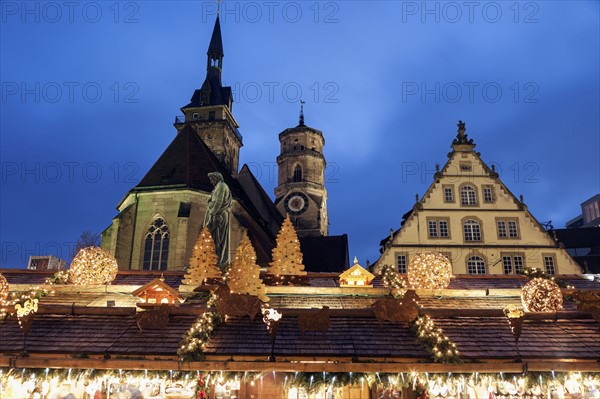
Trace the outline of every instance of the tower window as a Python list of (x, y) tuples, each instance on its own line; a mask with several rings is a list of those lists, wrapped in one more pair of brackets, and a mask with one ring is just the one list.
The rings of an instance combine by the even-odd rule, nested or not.
[(167, 263), (169, 243), (169, 230), (165, 220), (159, 217), (158, 216), (150, 226), (146, 235), (144, 246), (143, 269), (146, 270), (167, 270)]
[(302, 169), (300, 165), (296, 165), (293, 176), (293, 182), (301, 182), (302, 180)]
[(199, 113), (193, 113), (192, 115), (192, 119), (194, 120), (198, 120), (199, 118)]
[(215, 111), (209, 111), (209, 115), (208, 119), (211, 120), (215, 120)]

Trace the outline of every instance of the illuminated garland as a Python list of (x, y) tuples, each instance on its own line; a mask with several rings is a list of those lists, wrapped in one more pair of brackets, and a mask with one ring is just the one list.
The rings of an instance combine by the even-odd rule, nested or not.
[(196, 361), (203, 360), (204, 357), (203, 348), (210, 338), (214, 329), (221, 323), (222, 319), (220, 314), (216, 312), (204, 312), (198, 319), (188, 332), (186, 334), (177, 353), (181, 361)]
[(545, 273), (542, 269), (538, 268), (525, 268), (518, 273), (526, 276), (530, 280), (537, 278), (541, 278), (550, 280), (556, 283), (559, 287), (564, 288), (572, 289), (575, 287), (568, 285), (555, 276)]
[(9, 286), (8, 282), (4, 276), (0, 273), (0, 306), (3, 306), (7, 300), (9, 295)]
[(434, 362), (447, 363), (462, 363), (456, 344), (451, 341), (450, 338), (445, 335), (441, 328), (437, 327), (433, 321), (429, 316), (425, 315), (418, 318), (413, 325), (418, 341), (425, 346), (432, 355)]
[(69, 271), (69, 281), (76, 285), (102, 285), (111, 283), (117, 275), (118, 267), (116, 259), (107, 251), (99, 247), (92, 246), (81, 249), (72, 261)]
[(418, 253), (411, 258), (407, 270), (407, 275), (408, 281), (413, 288), (418, 289), (444, 289), (449, 285), (452, 274), (452, 267), (447, 257), (437, 252), (426, 252), (422, 253)]
[(393, 290), (398, 289), (406, 288), (406, 284), (405, 280), (401, 277), (394, 267), (386, 264), (384, 264), (381, 270), (382, 277), (382, 281), (386, 287), (388, 287)]
[(286, 391), (296, 389), (311, 393), (352, 386), (366, 388), (375, 387), (396, 389), (408, 388), (421, 397), (453, 398), (460, 397), (484, 397), (541, 398), (547, 399), (553, 397), (563, 398), (567, 395), (574, 397), (596, 397), (600, 388), (600, 373), (568, 373), (550, 372), (536, 373), (532, 372), (507, 374), (503, 373), (400, 373), (299, 373), (266, 372), (262, 373), (211, 371), (180, 371), (60, 369), (0, 369), (0, 385), (7, 397), (29, 397), (39, 393), (48, 396), (48, 391), (66, 386), (81, 394), (85, 393), (92, 398), (97, 390), (105, 397), (110, 393), (111, 397), (120, 397), (119, 392), (125, 393), (129, 388), (139, 389), (144, 395), (146, 390), (157, 386), (162, 395), (167, 387), (178, 387), (194, 398), (206, 398), (215, 385), (236, 381), (254, 384), (269, 376)]
[(8, 299), (4, 300), (4, 304), (0, 306), (0, 321), (7, 317), (15, 314), (15, 306), (19, 305), (19, 306), (23, 307), (27, 301), (34, 299), (39, 300), (45, 296), (54, 294), (54, 291), (50, 291), (46, 289), (36, 286), (25, 292), (14, 292), (10, 293)]
[(524, 309), (528, 312), (555, 312), (561, 310), (563, 301), (562, 292), (559, 286), (554, 281), (542, 278), (534, 278), (522, 287), (521, 298)]
[(45, 284), (52, 285), (58, 284), (62, 285), (64, 284), (68, 284), (69, 280), (69, 271), (67, 270), (61, 270), (57, 272), (51, 277), (49, 277), (45, 279)]

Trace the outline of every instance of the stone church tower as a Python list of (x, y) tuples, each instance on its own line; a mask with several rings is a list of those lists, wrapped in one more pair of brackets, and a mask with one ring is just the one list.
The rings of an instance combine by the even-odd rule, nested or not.
[(239, 152), (243, 144), (241, 135), (238, 130), (239, 126), (232, 114), (232, 92), (231, 87), (222, 87), (221, 76), (224, 56), (219, 17), (217, 16), (207, 54), (207, 72), (205, 80), (201, 88), (195, 91), (188, 105), (181, 108), (184, 115), (184, 121), (176, 117), (175, 126), (180, 133), (187, 122), (195, 130), (217, 158), (222, 162), (229, 173), (235, 176), (238, 172)]
[(278, 185), (275, 189), (275, 203), (279, 211), (284, 215), (289, 214), (296, 227), (299, 236), (328, 236), (327, 193), (324, 182), (326, 163), (323, 153), (323, 149), (325, 142), (322, 131), (304, 125), (303, 102), (298, 126), (286, 129), (279, 134), (280, 146), (280, 154), (277, 158), (278, 168)]

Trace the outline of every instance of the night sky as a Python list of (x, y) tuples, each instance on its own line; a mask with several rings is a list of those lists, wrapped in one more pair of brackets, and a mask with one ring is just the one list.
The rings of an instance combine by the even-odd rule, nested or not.
[[(225, 55), (223, 81), (235, 91), (233, 111), (245, 140), (239, 164), (248, 163), (271, 197), (276, 183), (275, 159), (279, 152), (278, 132), (298, 124), (299, 98), (305, 100), (306, 124), (325, 132), (330, 234), (349, 234), (351, 258), (374, 261), (379, 255), (379, 241), (400, 225), (402, 215), (412, 207), (417, 193), (421, 196), (432, 182), (435, 163), (445, 164), (458, 119), (466, 120), (468, 137), (473, 138), (485, 162), (495, 164), (505, 184), (517, 195), (523, 194), (529, 209), (540, 222), (551, 221), (557, 228), (580, 213), (580, 203), (600, 191), (599, 9), (598, 1), (448, 2), (423, 1), (255, 2), (224, 1), (221, 19)], [(166, 1), (120, 2), (1, 2), (0, 45), (1, 89), (1, 172), (0, 217), (1, 267), (25, 267), (29, 255), (52, 254), (69, 260), (71, 247), (83, 230), (100, 232), (110, 225), (120, 199), (140, 180), (175, 136), (174, 118), (204, 80), (207, 49), (216, 14), (216, 2)]]

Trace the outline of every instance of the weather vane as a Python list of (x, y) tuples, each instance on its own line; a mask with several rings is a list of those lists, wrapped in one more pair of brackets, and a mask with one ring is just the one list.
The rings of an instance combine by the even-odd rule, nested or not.
[(221, 9), (221, 3), (225, 0), (217, 0), (217, 14), (219, 17)]

